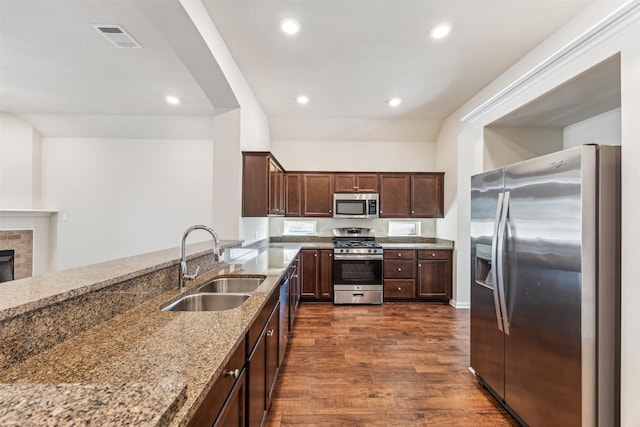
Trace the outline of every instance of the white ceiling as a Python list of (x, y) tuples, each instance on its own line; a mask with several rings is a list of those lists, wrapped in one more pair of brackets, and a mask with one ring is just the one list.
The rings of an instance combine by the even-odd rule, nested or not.
[[(317, 120), (321, 123), (364, 123), (380, 118), (435, 135), (441, 121), (592, 1), (588, 0), (236, 0), (202, 0), (248, 82), (273, 125), (274, 138), (286, 134), (285, 122)], [(126, 135), (135, 135), (140, 123), (154, 123), (165, 133), (187, 137), (199, 135), (197, 121), (207, 134), (212, 115), (239, 106), (223, 74), (178, 0), (0, 0), (0, 111), (25, 116), (46, 136), (57, 136), (75, 127), (75, 133), (107, 132), (120, 125)], [(95, 24), (120, 24), (145, 48), (141, 49), (116, 49), (90, 25)], [(303, 29), (296, 37), (287, 37), (278, 30), (278, 21), (288, 15), (300, 20)], [(447, 40), (433, 41), (428, 35), (431, 26), (442, 21), (449, 21), (454, 28)], [(162, 98), (172, 92), (184, 101), (178, 108), (167, 105)], [(399, 108), (391, 109), (384, 102), (394, 95), (404, 98)], [(312, 99), (304, 108), (293, 100), (302, 91)], [(53, 118), (65, 116), (67, 124)]]
[[(269, 117), (324, 118), (390, 118), (442, 120), (588, 5), (591, 1), (507, 0), (262, 0), (204, 0), (205, 5), (243, 73)], [(292, 38), (279, 31), (278, 24), (283, 17), (293, 17), (301, 22), (302, 31)], [(428, 33), (433, 26), (444, 21), (451, 23), (454, 30), (445, 40), (431, 40)], [(302, 107), (293, 101), (300, 92), (310, 96), (310, 103)], [(392, 109), (384, 102), (395, 95), (404, 100), (398, 108)]]

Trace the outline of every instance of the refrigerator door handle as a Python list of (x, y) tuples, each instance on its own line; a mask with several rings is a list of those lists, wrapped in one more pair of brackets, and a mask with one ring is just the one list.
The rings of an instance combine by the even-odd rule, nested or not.
[(509, 319), (506, 304), (504, 278), (504, 249), (506, 238), (506, 231), (509, 207), (510, 196), (510, 192), (506, 191), (505, 190), (502, 202), (501, 215), (500, 221), (498, 222), (497, 243), (497, 269), (496, 273), (497, 285), (499, 296), (500, 307), (503, 314), (502, 319), (505, 334), (509, 335)]
[(497, 244), (498, 240), (498, 233), (502, 210), (503, 208), (503, 193), (498, 194), (498, 200), (496, 210), (496, 214), (492, 239), (491, 252), (491, 280), (493, 284), (492, 288), (493, 292), (494, 305), (496, 316), (498, 329), (503, 332), (503, 322), (502, 313), (500, 308), (497, 272), (497, 265), (498, 248)]

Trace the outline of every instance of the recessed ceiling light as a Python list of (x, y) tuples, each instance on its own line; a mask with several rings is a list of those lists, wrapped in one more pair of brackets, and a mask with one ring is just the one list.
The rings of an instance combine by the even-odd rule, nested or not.
[(430, 32), (430, 37), (436, 39), (441, 39), (447, 36), (450, 32), (452, 27), (451, 24), (447, 23), (442, 23), (433, 27)]
[(180, 104), (180, 99), (174, 96), (173, 96), (170, 95), (165, 97), (166, 102), (172, 105), (176, 105)]
[(392, 107), (396, 107), (400, 105), (402, 101), (402, 99), (398, 97), (396, 97), (389, 99), (387, 102), (388, 105)]
[(299, 21), (293, 18), (284, 18), (284, 19), (280, 21), (280, 27), (283, 32), (289, 35), (293, 35), (297, 34), (300, 30), (301, 27)]
[(300, 95), (296, 97), (296, 100), (299, 104), (304, 105), (308, 103), (309, 101), (309, 97), (305, 95)]

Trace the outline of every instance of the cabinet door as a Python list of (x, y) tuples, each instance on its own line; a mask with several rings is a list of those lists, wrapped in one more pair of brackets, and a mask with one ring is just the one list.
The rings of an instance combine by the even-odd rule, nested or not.
[(269, 197), (270, 193), (269, 180), (269, 153), (265, 152), (244, 152), (243, 155), (242, 212), (242, 217), (265, 217), (269, 212)]
[(245, 370), (242, 371), (227, 400), (224, 406), (214, 424), (214, 427), (245, 427), (245, 404), (246, 380)]
[(340, 173), (336, 173), (334, 176), (334, 191), (338, 193), (378, 193), (378, 174), (362, 174)]
[(406, 174), (380, 174), (380, 208), (379, 217), (409, 217), (410, 209), (410, 175)]
[(444, 175), (439, 173), (437, 174), (416, 174), (411, 176), (411, 217), (443, 217), (444, 206), (443, 197), (443, 187)]
[(338, 173), (334, 175), (334, 191), (337, 193), (351, 193), (356, 192), (356, 174), (346, 174)]
[(266, 340), (266, 379), (267, 383), (266, 412), (270, 408), (272, 395), (277, 377), (279, 366), (279, 340), (280, 306), (278, 305), (274, 311), (267, 325), (265, 334)]
[(291, 174), (287, 173), (284, 175), (285, 183), (285, 216), (289, 216), (298, 217), (302, 216), (301, 204), (302, 200), (302, 175), (297, 173)]
[(279, 198), (278, 179), (278, 166), (273, 159), (269, 159), (269, 182), (268, 215), (277, 215), (278, 213)]
[(333, 174), (304, 174), (303, 179), (303, 216), (324, 217), (332, 217), (333, 191)]
[(427, 253), (433, 255), (430, 259), (418, 258), (418, 297), (429, 299), (451, 299), (451, 293), (452, 281), (451, 276), (452, 264), (450, 251), (420, 251), (421, 254)]
[(320, 265), (320, 273), (319, 282), (320, 280), (319, 292), (316, 298), (323, 299), (332, 299), (333, 295), (333, 250), (329, 249), (324, 249), (319, 251), (321, 256)]
[(378, 175), (374, 174), (356, 174), (356, 180), (357, 192), (368, 193), (378, 193)]
[(315, 299), (319, 280), (319, 268), (318, 251), (316, 250), (306, 249), (301, 251), (301, 297), (304, 299)]
[(247, 425), (252, 426), (260, 426), (265, 418), (267, 406), (267, 367), (267, 354), (266, 327), (262, 332), (247, 362), (248, 387), (247, 398)]

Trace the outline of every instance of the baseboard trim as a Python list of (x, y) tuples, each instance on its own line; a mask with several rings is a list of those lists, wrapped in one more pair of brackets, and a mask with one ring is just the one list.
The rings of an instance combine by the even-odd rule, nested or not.
[(470, 302), (459, 302), (455, 300), (451, 299), (449, 302), (450, 305), (457, 309), (469, 309), (470, 307)]

